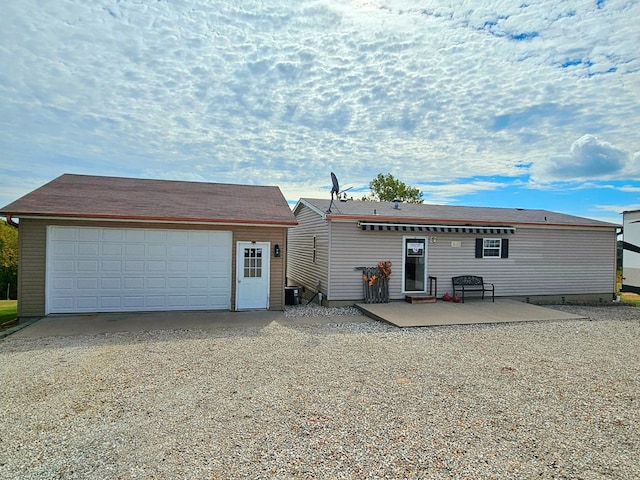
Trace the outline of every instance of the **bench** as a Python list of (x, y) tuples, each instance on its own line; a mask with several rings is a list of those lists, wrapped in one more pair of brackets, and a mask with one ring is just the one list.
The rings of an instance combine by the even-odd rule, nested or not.
[(464, 303), (465, 296), (465, 292), (474, 291), (478, 291), (482, 292), (482, 298), (483, 300), (486, 292), (492, 292), (492, 301), (495, 302), (494, 284), (485, 284), (482, 276), (466, 275), (452, 277), (453, 291), (454, 296), (456, 295), (456, 291), (462, 291), (462, 303)]

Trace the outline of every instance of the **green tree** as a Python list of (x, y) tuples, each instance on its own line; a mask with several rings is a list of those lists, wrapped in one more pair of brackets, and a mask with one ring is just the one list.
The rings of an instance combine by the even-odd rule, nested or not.
[(398, 200), (407, 203), (423, 203), (423, 194), (418, 188), (406, 185), (405, 183), (397, 179), (390, 173), (384, 175), (380, 173), (369, 184), (371, 193), (362, 197), (362, 200), (377, 201), (391, 201)]
[(0, 221), (0, 298), (16, 298), (17, 294), (18, 249), (18, 233), (17, 229), (9, 225), (4, 221)]

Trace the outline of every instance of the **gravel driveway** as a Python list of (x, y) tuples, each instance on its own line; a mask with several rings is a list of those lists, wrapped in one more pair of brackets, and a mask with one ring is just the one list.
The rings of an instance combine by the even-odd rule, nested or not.
[(640, 309), (625, 306), (599, 307), (562, 306), (556, 308), (588, 316), (588, 321), (576, 320), (532, 323), (399, 329), (378, 322), (342, 323), (339, 315), (329, 324), (285, 326), (275, 322), (264, 328), (225, 329), (213, 332), (174, 330), (21, 340), (9, 337), (0, 344), (0, 478), (7, 479), (287, 478), (352, 479), (379, 478), (503, 478), (640, 479)]

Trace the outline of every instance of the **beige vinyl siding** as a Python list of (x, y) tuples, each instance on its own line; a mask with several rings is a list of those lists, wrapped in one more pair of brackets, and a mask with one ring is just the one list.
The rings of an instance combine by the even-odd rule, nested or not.
[(18, 309), (17, 316), (22, 317), (34, 317), (44, 315), (45, 309), (46, 247), (46, 222), (38, 220), (22, 219), (19, 225), (18, 294)]
[[(283, 310), (285, 303), (284, 295), (286, 259), (287, 251), (287, 228), (235, 227), (231, 229), (233, 232), (233, 250), (232, 254), (233, 274), (232, 297), (235, 303), (236, 242), (243, 241), (270, 242), (270, 282), (269, 305), (269, 310)], [(280, 257), (274, 257), (274, 248), (276, 244), (280, 246), (281, 252)]]
[[(436, 242), (429, 245), (428, 273), (439, 278), (439, 294), (451, 290), (451, 276), (467, 274), (484, 276), (484, 281), (495, 284), (496, 296), (507, 296), (594, 294), (613, 293), (615, 289), (615, 248), (616, 236), (614, 230), (542, 228), (531, 228), (521, 227), (512, 235), (495, 236), (487, 235), (453, 235), (439, 234), (435, 236)], [(509, 258), (475, 258), (475, 238), (509, 238)], [(460, 242), (461, 247), (452, 247), (451, 242)]]
[[(451, 277), (466, 274), (483, 276), (486, 282), (495, 284), (496, 296), (612, 294), (615, 290), (615, 247), (616, 237), (614, 229), (556, 228), (533, 228), (521, 227), (512, 235), (432, 234), (416, 231), (415, 236), (431, 237), (427, 244), (427, 274), (438, 278), (438, 296), (451, 291)], [(331, 251), (329, 300), (359, 300), (363, 298), (361, 275), (354, 267), (376, 265), (378, 261), (392, 261), (392, 275), (390, 281), (390, 299), (404, 299), (402, 291), (402, 237), (415, 235), (408, 232), (376, 231), (361, 231), (355, 222), (333, 222), (331, 224)], [(475, 258), (475, 238), (509, 238), (509, 258)]]
[[(374, 267), (381, 261), (392, 261), (392, 273), (389, 283), (390, 299), (402, 299), (402, 255), (403, 251), (402, 242), (403, 237), (408, 232), (396, 232), (386, 231), (382, 232), (364, 231), (357, 227), (356, 222), (331, 222), (331, 245), (330, 288), (328, 299), (333, 301), (350, 300), (363, 300), (363, 293), (362, 272), (353, 268), (360, 267)], [(418, 236), (425, 236), (419, 232)]]
[[(288, 235), (287, 280), (288, 285), (304, 287), (311, 295), (315, 294), (319, 283), (321, 292), (327, 296), (327, 280), (329, 252), (329, 237), (328, 224), (319, 213), (304, 205), (300, 205), (296, 213), (298, 225), (290, 229)], [(316, 261), (313, 263), (313, 240), (316, 236)]]
[[(235, 241), (258, 241), (271, 242), (270, 300), (269, 310), (284, 310), (284, 283), (287, 235), (287, 227), (247, 227), (223, 225), (219, 226), (186, 224), (122, 222), (46, 220), (24, 218), (20, 220), (19, 235), (18, 309), (19, 317), (41, 316), (45, 315), (46, 244), (46, 231), (48, 225), (105, 227), (122, 228), (212, 230), (233, 231), (232, 274), (232, 292), (231, 305), (235, 305), (235, 288), (236, 268)], [(278, 259), (273, 256), (273, 247), (278, 243), (281, 248), (281, 255)]]

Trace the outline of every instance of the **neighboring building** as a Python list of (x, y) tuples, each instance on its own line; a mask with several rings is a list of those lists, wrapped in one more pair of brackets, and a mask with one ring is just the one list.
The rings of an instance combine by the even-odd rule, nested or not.
[(363, 300), (363, 284), (361, 267), (372, 267), (383, 261), (392, 261), (392, 272), (389, 282), (390, 299), (402, 299), (408, 294), (428, 293), (430, 280), (433, 288), (437, 279), (437, 296), (452, 292), (451, 279), (454, 275), (483, 275), (485, 282), (495, 284), (496, 295), (540, 303), (579, 301), (606, 302), (616, 297), (616, 230), (621, 226), (600, 221), (541, 210), (447, 206), (422, 204), (395, 204), (391, 202), (337, 201), (330, 207), (330, 200), (302, 198), (293, 211), (298, 223), (289, 233), (287, 284), (303, 287), (306, 299), (320, 291), (326, 305), (348, 304)]
[(621, 292), (628, 292), (640, 294), (640, 210), (623, 212), (623, 276)]
[(286, 244), (288, 228), (297, 224), (290, 208), (278, 187), (104, 177), (65, 174), (1, 209), (10, 223), (19, 218), (18, 317), (27, 317), (58, 313), (179, 310), (209, 310), (284, 309)]

